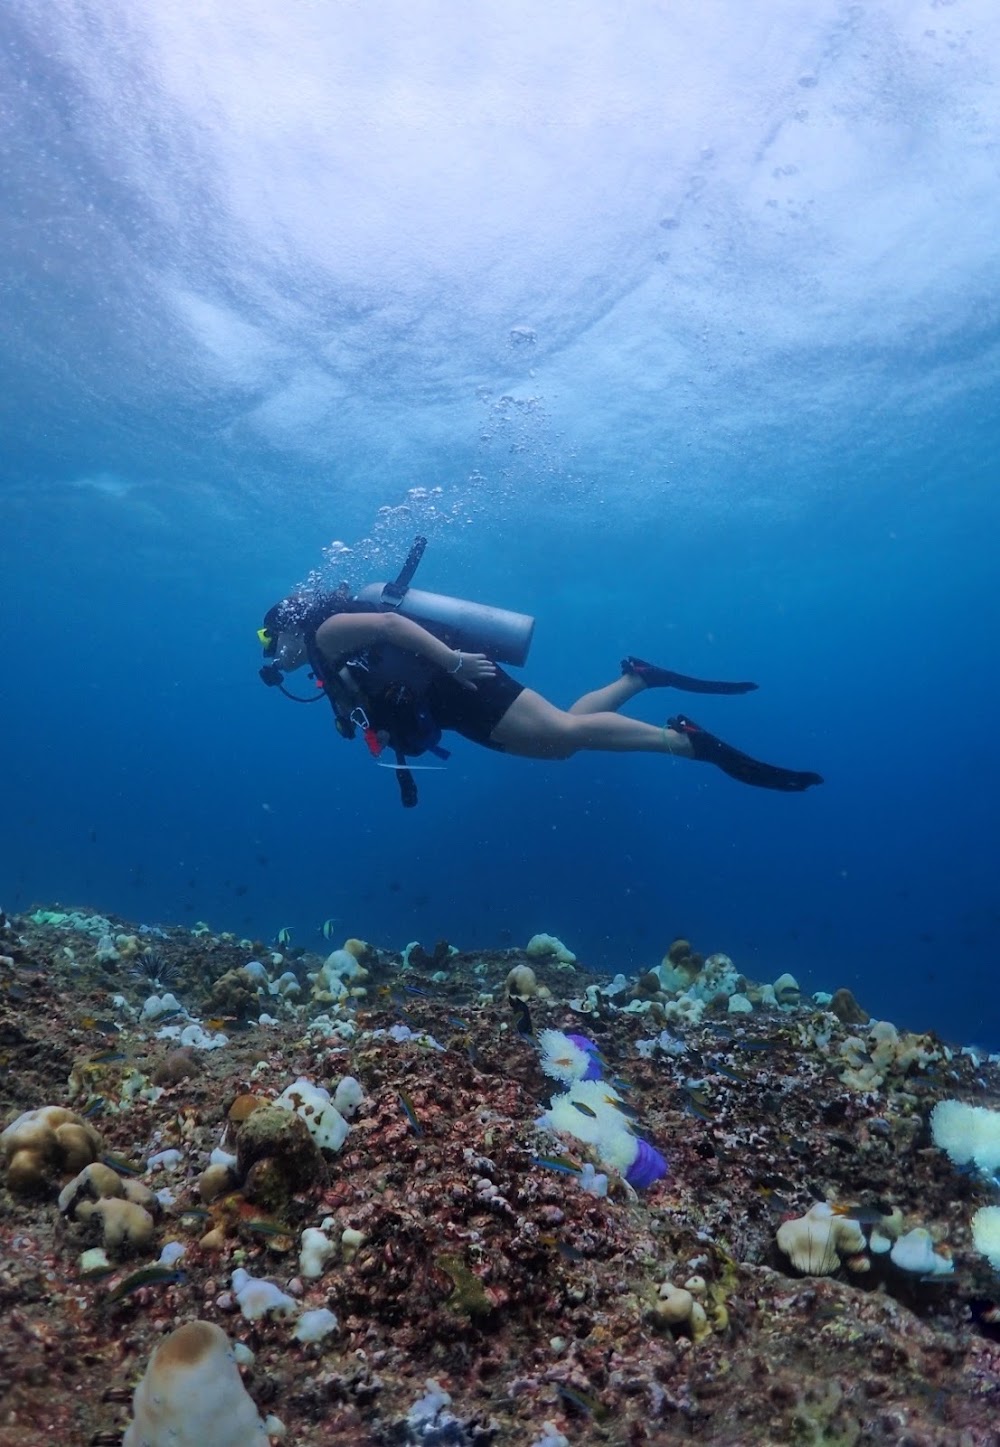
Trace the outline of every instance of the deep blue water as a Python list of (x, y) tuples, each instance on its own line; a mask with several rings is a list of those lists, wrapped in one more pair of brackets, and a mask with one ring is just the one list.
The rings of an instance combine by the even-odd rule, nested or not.
[[(573, 40), (514, 5), (479, 31), (440, 4), (413, 34), (405, 10), (376, 38), (363, 15), (216, 17), (197, 37), (151, 8), (15, 5), (0, 25), (10, 111), (5, 152), (3, 435), (4, 770), (0, 902), (8, 911), (60, 900), (149, 922), (196, 922), (270, 938), (283, 925), (317, 949), (324, 918), (387, 947), (444, 937), (468, 950), (555, 932), (591, 965), (627, 973), (653, 965), (679, 933), (764, 981), (790, 969), (807, 989), (851, 987), (874, 1015), (999, 1048), (996, 808), (998, 211), (992, 155), (994, 19), (984, 3), (939, 12), (934, 6), (777, 5), (773, 18), (787, 41), (706, 15), (682, 30), (650, 4), (612, 44), (599, 13), (574, 11)], [(354, 584), (393, 574), (416, 531), (430, 536), (419, 584), (538, 615), (525, 681), (561, 705), (615, 675), (626, 652), (694, 674), (756, 678), (760, 692), (734, 700), (647, 693), (632, 711), (658, 722), (679, 709), (751, 754), (825, 774), (824, 787), (793, 797), (742, 787), (707, 766), (660, 758), (587, 755), (556, 765), (501, 758), (458, 739), (445, 772), (420, 774), (421, 806), (402, 811), (392, 777), (335, 734), (327, 707), (299, 708), (260, 686), (255, 633), (266, 607), (316, 569), (336, 580), (323, 548), (343, 538)], [(666, 93), (654, 57), (675, 59)]]

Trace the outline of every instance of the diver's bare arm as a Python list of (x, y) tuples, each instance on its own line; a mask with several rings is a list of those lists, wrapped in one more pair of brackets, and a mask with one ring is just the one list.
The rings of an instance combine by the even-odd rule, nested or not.
[(338, 614), (326, 620), (317, 630), (316, 639), (320, 650), (332, 661), (348, 652), (360, 650), (379, 642), (384, 642), (424, 658), (464, 683), (473, 684), (475, 679), (490, 676), (495, 672), (495, 665), (483, 655), (454, 650), (418, 624), (395, 613), (385, 614)]

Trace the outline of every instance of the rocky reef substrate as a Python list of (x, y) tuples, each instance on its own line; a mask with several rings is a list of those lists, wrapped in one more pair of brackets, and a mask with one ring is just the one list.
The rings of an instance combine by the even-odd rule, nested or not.
[[(204, 1351), (235, 1351), (233, 1420), (249, 1423), (232, 1445), (436, 1443), (546, 1447), (570, 1443), (835, 1444), (839, 1447), (983, 1447), (1000, 1442), (1000, 1279), (971, 1232), (976, 1211), (999, 1202), (994, 1174), (934, 1140), (930, 1113), (941, 1099), (992, 1109), (1000, 1096), (997, 1061), (869, 1019), (847, 992), (808, 998), (792, 981), (752, 982), (725, 955), (702, 957), (681, 941), (647, 974), (609, 982), (556, 941), (519, 950), (467, 953), (446, 944), (395, 952), (353, 939), (328, 955), (286, 951), (210, 930), (156, 929), (89, 913), (55, 910), (0, 921), (0, 1447), (161, 1441), (128, 1425), (157, 1393), (132, 1398), (156, 1348), (184, 1323), (201, 1322)], [(666, 1161), (666, 1174), (634, 1186), (593, 1143), (601, 1087), (577, 1092), (562, 1036), (587, 1039), (580, 1059), (607, 1088), (608, 1108)], [(197, 1391), (174, 1392), (175, 1430), (198, 1440)], [(564, 1087), (563, 1117), (579, 1105), (580, 1128), (555, 1135), (538, 1121)]]

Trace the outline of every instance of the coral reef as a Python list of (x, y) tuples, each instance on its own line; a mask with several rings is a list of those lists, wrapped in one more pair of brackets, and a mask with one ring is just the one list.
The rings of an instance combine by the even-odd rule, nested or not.
[[(178, 1001), (166, 1014), (145, 1012), (152, 965), (134, 968), (144, 927), (102, 916), (56, 910), (10, 920), (0, 964), (0, 1048), (6, 1092), (0, 1205), (0, 1443), (98, 1445), (151, 1439), (152, 1386), (136, 1394), (136, 1426), (127, 1427), (135, 1384), (168, 1373), (179, 1419), (202, 1363), (217, 1363), (253, 1441), (283, 1429), (295, 1447), (438, 1442), (513, 1447), (600, 1442), (613, 1447), (693, 1441), (709, 1447), (776, 1447), (810, 1442), (878, 1447), (983, 1447), (1000, 1442), (1000, 1218), (982, 1114), (1000, 1095), (998, 1063), (867, 1017), (844, 993), (810, 997), (791, 978), (754, 982), (727, 957), (675, 941), (664, 963), (612, 981), (550, 948), (532, 954), (533, 991), (509, 990), (530, 959), (523, 950), (398, 952), (360, 945), (364, 974), (331, 971), (351, 988), (309, 995), (325, 957), (295, 958), (202, 927), (156, 934), (156, 978)], [(669, 1172), (626, 1175), (638, 1143), (669, 1161)]]

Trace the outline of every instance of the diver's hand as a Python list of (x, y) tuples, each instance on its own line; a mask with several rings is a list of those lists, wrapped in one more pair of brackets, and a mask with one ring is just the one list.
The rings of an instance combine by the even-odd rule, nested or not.
[(496, 673), (496, 664), (483, 653), (472, 653), (456, 650), (453, 655), (454, 663), (446, 672), (465, 689), (475, 690), (478, 680), (494, 677)]

